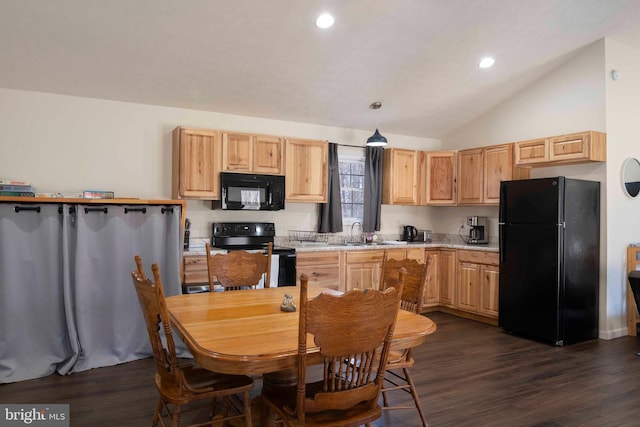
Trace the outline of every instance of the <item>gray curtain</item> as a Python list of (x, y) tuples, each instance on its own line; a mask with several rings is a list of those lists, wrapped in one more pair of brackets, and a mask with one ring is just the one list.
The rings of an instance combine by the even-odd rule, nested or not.
[(45, 376), (53, 373), (73, 357), (73, 353), (68, 334), (63, 281), (64, 267), (60, 260), (61, 250), (63, 243), (63, 221), (57, 204), (25, 205), (10, 203), (0, 203), (0, 384)]
[(146, 329), (130, 274), (134, 269), (133, 258), (136, 253), (142, 258), (147, 274), (151, 275), (151, 263), (158, 263), (166, 296), (182, 293), (179, 274), (180, 252), (180, 210), (177, 206), (172, 214), (161, 206), (107, 206), (108, 212), (90, 210), (92, 206), (86, 205), (78, 208), (76, 238), (74, 312), (77, 324), (78, 338), (81, 347), (78, 360), (73, 367), (74, 372), (102, 366), (108, 366), (147, 357), (152, 354)]
[(380, 230), (381, 214), (382, 180), (383, 156), (383, 147), (366, 147), (365, 154), (364, 214), (363, 223), (363, 232), (372, 232)]
[[(0, 384), (46, 376), (55, 372), (63, 374), (130, 361), (152, 355), (145, 325), (129, 273), (135, 269), (133, 255), (140, 254), (149, 275), (151, 263), (160, 265), (166, 296), (180, 294), (180, 206), (112, 205), (98, 207), (94, 205), (30, 204), (0, 203)], [(178, 352), (182, 356), (188, 356), (185, 345), (177, 339)]]
[(338, 147), (337, 143), (328, 143), (328, 198), (327, 203), (319, 204), (319, 217), (318, 232), (343, 232), (342, 218), (341, 195), (339, 170)]

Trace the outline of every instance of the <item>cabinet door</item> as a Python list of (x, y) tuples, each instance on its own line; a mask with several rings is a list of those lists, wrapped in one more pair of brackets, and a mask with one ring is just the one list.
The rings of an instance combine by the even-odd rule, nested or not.
[(417, 166), (417, 204), (421, 206), (427, 205), (427, 200), (428, 176), (427, 153), (423, 151), (418, 151)]
[(473, 312), (478, 312), (479, 302), (480, 272), (481, 268), (480, 264), (476, 264), (464, 262), (459, 262), (457, 272), (457, 308), (461, 310)]
[(382, 267), (382, 263), (385, 251), (381, 250), (360, 250), (356, 251), (345, 251), (345, 287), (347, 291), (356, 288), (360, 289), (373, 288), (378, 289), (379, 287)]
[(440, 250), (425, 250), (424, 252), (425, 258), (431, 255), (432, 260), (427, 279), (425, 294), (423, 302), (423, 306), (429, 306), (438, 305), (440, 301), (440, 281), (439, 277), (440, 261)]
[(484, 189), (483, 200), (484, 204), (499, 204), (500, 196), (500, 182), (514, 179), (513, 174), (514, 167), (513, 160), (513, 143), (504, 145), (489, 147), (485, 148), (484, 155), (484, 162), (483, 185)]
[(251, 172), (252, 166), (252, 159), (253, 155), (252, 146), (252, 136), (248, 134), (223, 132), (222, 137), (222, 171), (241, 172)]
[(310, 284), (314, 284), (319, 286), (332, 288), (340, 291), (344, 291), (344, 287), (342, 281), (342, 267), (341, 252), (337, 251), (323, 252), (297, 252), (296, 266), (297, 282), (302, 274), (307, 274)]
[(173, 146), (172, 195), (173, 199), (197, 199), (216, 200), (220, 199), (221, 142), (219, 132), (215, 131), (192, 129), (177, 127), (173, 133)]
[(381, 263), (355, 263), (353, 264), (347, 264), (345, 269), (346, 273), (346, 290), (356, 289), (364, 289), (371, 288), (378, 289), (379, 287), (381, 272)]
[(417, 205), (418, 157), (418, 152), (414, 150), (396, 149), (389, 149), (384, 151), (383, 174), (383, 182), (382, 203), (386, 204), (413, 205)]
[(456, 152), (427, 152), (427, 171), (428, 175), (427, 190), (427, 205), (455, 205), (457, 200), (456, 197), (456, 168)]
[(440, 304), (447, 307), (455, 308), (456, 270), (456, 250), (441, 250), (439, 256), (440, 256), (439, 271), (438, 270), (440, 285)]
[(480, 302), (479, 309), (480, 313), (487, 315), (494, 318), (498, 318), (499, 283), (499, 267), (496, 265), (483, 265), (481, 269), (480, 286)]
[(253, 138), (253, 165), (252, 170), (256, 173), (272, 174), (279, 175), (283, 174), (283, 162), (284, 142), (282, 138), (263, 135), (255, 135)]
[(458, 204), (481, 204), (483, 201), (483, 183), (484, 179), (483, 168), (483, 149), (471, 149), (458, 152), (458, 168), (459, 172), (458, 185)]
[(544, 138), (542, 139), (538, 139), (526, 141), (518, 142), (515, 143), (515, 161), (516, 165), (524, 165), (548, 162), (549, 160), (549, 139)]
[(328, 157), (328, 146), (326, 141), (295, 140), (291, 139), (286, 139), (286, 150), (285, 159), (286, 167), (285, 171), (286, 175), (286, 201), (297, 202), (311, 202), (326, 203), (327, 199), (327, 181), (328, 171), (327, 167)]

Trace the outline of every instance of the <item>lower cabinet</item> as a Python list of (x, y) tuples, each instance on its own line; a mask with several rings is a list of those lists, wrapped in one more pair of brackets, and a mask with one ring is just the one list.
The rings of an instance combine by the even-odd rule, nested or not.
[(183, 276), (182, 280), (183, 286), (198, 284), (208, 284), (208, 272), (206, 255), (191, 255), (183, 257)]
[(429, 255), (432, 259), (431, 265), (428, 274), (426, 287), (423, 299), (423, 308), (429, 307), (438, 306), (440, 302), (440, 282), (439, 278), (440, 262), (440, 250), (432, 250), (428, 249), (424, 251), (424, 256), (425, 260)]
[[(353, 289), (379, 288), (382, 275), (382, 265), (384, 257), (397, 260), (415, 259), (423, 264), (429, 255), (432, 259), (423, 300), (424, 311), (437, 310), (439, 307), (452, 314), (464, 315), (493, 324), (498, 317), (499, 256), (497, 252), (442, 248), (422, 248), (406, 248), (329, 251), (297, 252), (297, 275), (307, 274), (310, 283), (336, 289), (344, 292)], [(185, 264), (185, 279), (197, 280), (202, 277), (206, 278), (206, 261), (203, 274), (199, 269), (197, 257), (189, 257), (194, 259)]]
[(457, 273), (457, 300), (456, 307), (458, 310), (495, 318), (498, 318), (498, 279), (499, 275), (498, 258), (498, 253), (492, 252), (458, 250)]
[(342, 255), (345, 253), (341, 251), (320, 251), (316, 252), (298, 252), (296, 260), (296, 272), (299, 282), (299, 277), (303, 274), (307, 274), (310, 284), (331, 288), (341, 291), (345, 291), (345, 287), (342, 280), (343, 274), (343, 268)]
[(347, 291), (355, 288), (359, 289), (374, 288), (378, 290), (380, 281), (382, 267), (382, 263), (385, 251), (383, 250), (361, 250), (357, 251), (345, 251), (345, 286)]
[(439, 285), (439, 292), (440, 300), (439, 305), (450, 308), (456, 308), (456, 257), (456, 250), (443, 249), (439, 251), (438, 275)]

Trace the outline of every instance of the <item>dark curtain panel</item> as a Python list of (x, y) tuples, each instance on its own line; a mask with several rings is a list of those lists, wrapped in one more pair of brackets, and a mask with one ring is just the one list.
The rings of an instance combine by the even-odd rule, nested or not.
[(342, 218), (341, 195), (339, 170), (338, 149), (338, 145), (334, 143), (328, 143), (328, 192), (327, 203), (319, 204), (319, 217), (318, 232), (343, 232)]
[(372, 232), (380, 230), (381, 214), (382, 180), (383, 156), (383, 147), (366, 147), (365, 156), (364, 210), (363, 232)]

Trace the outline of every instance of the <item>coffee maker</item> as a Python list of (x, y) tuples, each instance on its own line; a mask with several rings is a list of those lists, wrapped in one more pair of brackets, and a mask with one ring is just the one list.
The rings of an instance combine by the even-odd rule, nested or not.
[(467, 222), (469, 227), (469, 234), (467, 244), (488, 244), (488, 218), (484, 217), (475, 216), (471, 216), (467, 218)]

